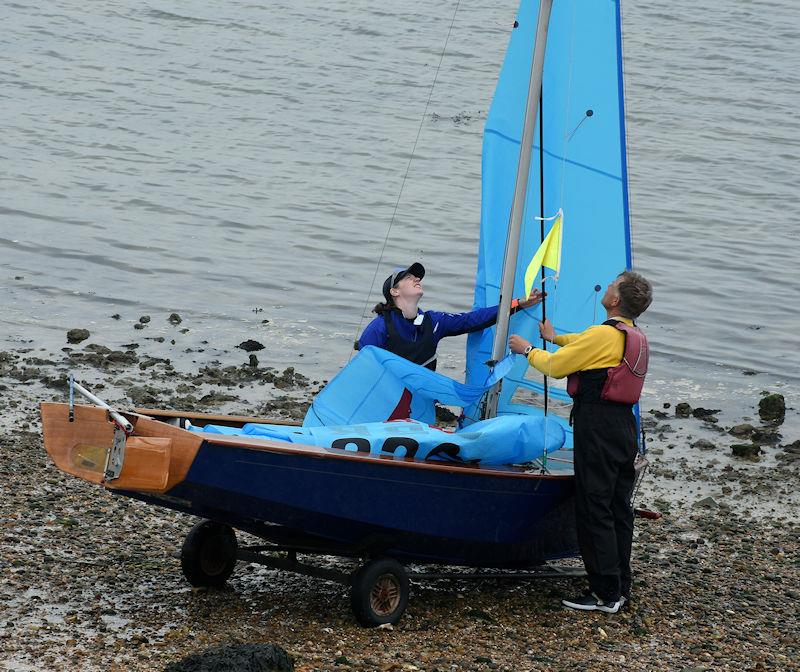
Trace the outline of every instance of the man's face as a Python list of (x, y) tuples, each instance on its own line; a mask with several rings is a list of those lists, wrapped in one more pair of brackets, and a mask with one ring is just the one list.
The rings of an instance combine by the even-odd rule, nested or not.
[(609, 284), (601, 301), (604, 308), (608, 309), (619, 304), (619, 294), (617, 289), (620, 279), (617, 278)]
[(413, 300), (422, 297), (424, 292), (422, 288), (421, 279), (413, 275), (409, 274), (397, 282), (392, 292), (395, 298), (400, 298)]

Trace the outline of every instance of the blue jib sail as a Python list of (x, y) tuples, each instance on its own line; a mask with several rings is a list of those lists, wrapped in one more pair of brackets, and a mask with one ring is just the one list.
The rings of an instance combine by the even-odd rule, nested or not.
[[(514, 291), (516, 297), (523, 293), (525, 268), (552, 224), (535, 219), (551, 217), (563, 209), (563, 247), (559, 281), (547, 280), (546, 314), (559, 334), (577, 332), (606, 319), (600, 301), (608, 283), (631, 264), (619, 1), (613, 0), (559, 0), (553, 4), (546, 46), (540, 116), (537, 122)], [(474, 307), (497, 305), (520, 146), (539, 4), (538, 0), (523, 0), (519, 9), (517, 26), (513, 31), (485, 127), (483, 148), (481, 225)], [(503, 382), (498, 413), (541, 413), (525, 403), (544, 390), (542, 376), (528, 366), (524, 357), (518, 357)], [(486, 379), (495, 329), (469, 335), (467, 347), (467, 383)], [(508, 332), (520, 334), (541, 348), (537, 322), (542, 318), (542, 306), (515, 314)], [(555, 398), (568, 399), (564, 389), (549, 386)], [(467, 414), (475, 418), (479, 413), (473, 406)], [(566, 442), (571, 446), (571, 431)]]

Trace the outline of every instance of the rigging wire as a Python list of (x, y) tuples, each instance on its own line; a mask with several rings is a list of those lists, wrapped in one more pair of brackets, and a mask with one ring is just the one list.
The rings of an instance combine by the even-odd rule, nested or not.
[(395, 220), (404, 188), (421, 134), (436, 83), (451, 34), (461, 0), (457, 0), (446, 37), (430, 88), (428, 96), (412, 148), (392, 214), (375, 268), (369, 289), (363, 306), (354, 338), (354, 348), (349, 351), (348, 363), (352, 358), (363, 323), (368, 304), (377, 279), (380, 267), (393, 224)]

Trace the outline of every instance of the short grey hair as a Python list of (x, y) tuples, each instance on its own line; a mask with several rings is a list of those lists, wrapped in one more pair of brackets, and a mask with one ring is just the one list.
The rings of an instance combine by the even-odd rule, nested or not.
[(620, 304), (619, 308), (623, 316), (633, 319), (638, 318), (650, 305), (652, 301), (652, 286), (650, 282), (640, 274), (632, 271), (626, 270), (618, 276), (617, 291), (620, 298)]

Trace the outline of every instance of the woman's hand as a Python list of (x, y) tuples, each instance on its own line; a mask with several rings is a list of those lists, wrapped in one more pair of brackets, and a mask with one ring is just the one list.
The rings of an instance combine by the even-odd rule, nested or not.
[(518, 307), (521, 309), (526, 309), (538, 305), (546, 295), (546, 292), (542, 292), (537, 289), (533, 289), (527, 299), (522, 299), (518, 301)]

